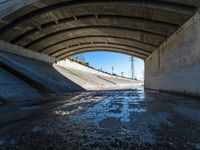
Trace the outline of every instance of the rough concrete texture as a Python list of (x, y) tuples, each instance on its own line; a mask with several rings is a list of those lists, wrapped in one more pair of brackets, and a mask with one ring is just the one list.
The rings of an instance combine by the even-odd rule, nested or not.
[(32, 99), (36, 98), (41, 97), (40, 93), (29, 85), (22, 81), (17, 78), (11, 74), (0, 68), (0, 100), (10, 100), (12, 101), (17, 100)]
[[(0, 61), (9, 66), (13, 68), (22, 74), (30, 78), (43, 86), (54, 94), (59, 94), (57, 95), (63, 94), (67, 92), (81, 91), (90, 90), (98, 90), (113, 89), (126, 88), (138, 84), (142, 83), (138, 82), (126, 79), (118, 79), (115, 77), (111, 77), (104, 75), (105, 76), (92, 73), (85, 71), (65, 67), (65, 68), (55, 64), (53, 65), (49, 63), (43, 62), (25, 57), (1, 51), (0, 50)], [(1, 84), (1, 88), (11, 93), (8, 97), (0, 95), (2, 97), (5, 99), (9, 99), (10, 96), (17, 99), (26, 99), (29, 97), (23, 96), (29, 93), (33, 93), (29, 95), (32, 98), (39, 96), (28, 88), (24, 91), (24, 84), (18, 86), (18, 90), (22, 92), (19, 95), (17, 89), (15, 94), (15, 90), (18, 80), (16, 79), (12, 79), (6, 78), (6, 75), (1, 75), (3, 76), (2, 80), (10, 80), (10, 86), (4, 86), (4, 84)], [(77, 63), (73, 64), (76, 68)], [(5, 95), (6, 93), (2, 93), (0, 94)]]
[(200, 96), (200, 86), (199, 82), (200, 76), (200, 36), (200, 14), (199, 12), (193, 17), (179, 30), (165, 42), (146, 60), (145, 65), (145, 87), (151, 89), (162, 90), (187, 94), (198, 96)]

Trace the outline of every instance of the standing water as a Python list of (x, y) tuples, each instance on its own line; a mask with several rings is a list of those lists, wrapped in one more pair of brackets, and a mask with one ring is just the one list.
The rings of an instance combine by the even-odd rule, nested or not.
[[(37, 101), (37, 102), (6, 105), (1, 108), (0, 121), (1, 121), (0, 140), (0, 145), (1, 149), (86, 149), (84, 150), (93, 149), (166, 149), (200, 149), (200, 103), (199, 99), (188, 97), (184, 97), (160, 93), (153, 91), (145, 91), (142, 89), (131, 89), (129, 90), (103, 91), (95, 92), (72, 93), (65, 96), (52, 99), (48, 101)], [(8, 108), (13, 111), (7, 113), (5, 108)]]

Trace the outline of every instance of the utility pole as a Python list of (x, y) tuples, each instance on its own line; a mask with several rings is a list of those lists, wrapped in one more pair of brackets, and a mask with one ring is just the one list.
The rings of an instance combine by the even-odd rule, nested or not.
[(133, 56), (132, 55), (130, 59), (131, 65), (131, 78), (134, 79), (135, 77), (135, 69), (134, 62), (135, 60)]
[(86, 63), (86, 59), (84, 54), (80, 54), (78, 55), (72, 56), (71, 58), (81, 62)]
[(112, 67), (112, 74), (114, 74), (114, 67)]

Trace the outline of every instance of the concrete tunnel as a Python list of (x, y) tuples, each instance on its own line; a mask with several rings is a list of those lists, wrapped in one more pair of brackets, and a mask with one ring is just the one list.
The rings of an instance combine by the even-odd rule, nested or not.
[[(118, 149), (129, 150), (142, 150), (156, 149), (200, 150), (200, 18), (200, 0), (0, 0), (0, 150), (7, 150), (41, 150), (51, 149), (62, 150), (114, 150)], [(94, 52), (101, 51), (122, 53), (142, 59), (145, 63), (144, 82), (105, 72), (94, 68), (70, 58), (70, 56), (87, 52)], [(98, 54), (94, 59), (101, 58)]]
[(200, 54), (200, 31), (199, 0), (184, 1), (178, 0), (137, 0), (133, 1), (129, 0), (107, 0), (101, 1), (79, 0), (10, 0), (5, 0), (1, 2), (0, 13), (0, 28), (1, 50), (24, 55), (22, 51), (30, 51), (34, 53), (25, 54), (38, 59), (40, 54), (40, 61), (46, 57), (51, 58), (51, 62), (62, 60), (72, 55), (85, 52), (96, 51), (112, 51), (132, 55), (145, 60), (145, 88), (191, 95), (200, 96), (200, 86), (199, 82), (200, 70), (199, 64)]

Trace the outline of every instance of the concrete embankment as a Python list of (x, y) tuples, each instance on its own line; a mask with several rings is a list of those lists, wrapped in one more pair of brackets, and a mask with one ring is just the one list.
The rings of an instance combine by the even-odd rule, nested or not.
[(90, 68), (88, 68), (77, 63), (66, 60), (65, 63), (59, 63), (55, 64), (49, 63), (26, 57), (14, 54), (9, 53), (4, 51), (0, 51), (0, 72), (1, 70), (0, 79), (0, 100), (5, 100), (9, 101), (20, 100), (33, 99), (51, 95), (60, 95), (69, 92), (92, 90), (118, 89), (125, 88), (131, 85), (134, 86), (134, 84), (141, 84), (138, 82), (134, 81), (117, 77), (102, 73)]
[(142, 83), (138, 81), (134, 81), (130, 79), (120, 77), (111, 75), (106, 73), (101, 72), (96, 70), (71, 61), (67, 59), (67, 60), (60, 61), (56, 64), (58, 65), (54, 65), (54, 68), (66, 77), (73, 81), (79, 85), (81, 85), (84, 89), (89, 90), (96, 90), (115, 89), (120, 89), (132, 86), (132, 87), (137, 86), (142, 84)]

